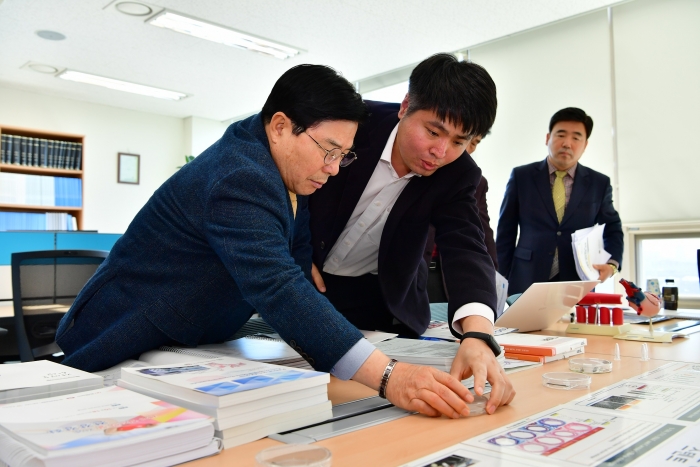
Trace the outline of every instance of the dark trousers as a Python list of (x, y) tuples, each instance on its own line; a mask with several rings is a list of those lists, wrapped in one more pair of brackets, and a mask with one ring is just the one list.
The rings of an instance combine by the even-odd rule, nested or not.
[(321, 271), (327, 290), (324, 294), (337, 310), (347, 318), (353, 325), (362, 330), (376, 330), (386, 332), (396, 333), (404, 337), (419, 337), (416, 333), (393, 316), (386, 306), (377, 275), (367, 274), (356, 277), (340, 276), (326, 273)]

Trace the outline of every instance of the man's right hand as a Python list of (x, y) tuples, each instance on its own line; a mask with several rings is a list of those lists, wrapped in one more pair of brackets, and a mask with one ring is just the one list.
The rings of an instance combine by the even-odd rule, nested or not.
[(386, 390), (387, 399), (393, 404), (406, 410), (415, 411), (428, 416), (437, 417), (444, 415), (451, 418), (458, 418), (469, 415), (469, 410), (465, 401), (473, 402), (473, 397), (467, 388), (460, 381), (448, 374), (431, 367), (401, 363), (397, 363), (388, 382)]
[(325, 284), (320, 272), (316, 266), (316, 265), (312, 263), (311, 274), (313, 281), (319, 292), (324, 293), (326, 292)]
[[(401, 363), (397, 363), (394, 368), (388, 381), (386, 388), (387, 399), (396, 406), (407, 410), (414, 411), (433, 417), (444, 415), (451, 418), (458, 418), (469, 414), (467, 402), (473, 402), (473, 397), (469, 391), (460, 381), (448, 374), (431, 367)], [(355, 374), (352, 379), (377, 390), (381, 382), (381, 377), (390, 359), (379, 350), (375, 350)]]

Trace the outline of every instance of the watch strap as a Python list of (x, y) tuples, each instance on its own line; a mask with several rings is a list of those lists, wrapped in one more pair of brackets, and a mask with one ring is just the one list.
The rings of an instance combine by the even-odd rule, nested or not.
[(462, 336), (460, 343), (465, 339), (470, 338), (475, 338), (481, 340), (486, 343), (493, 352), (496, 357), (500, 355), (501, 351), (500, 345), (496, 342), (494, 338), (491, 334), (479, 332), (465, 332)]

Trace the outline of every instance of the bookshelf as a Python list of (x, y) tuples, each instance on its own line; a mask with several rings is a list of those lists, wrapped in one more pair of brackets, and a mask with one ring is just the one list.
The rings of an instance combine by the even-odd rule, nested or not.
[[(2, 198), (3, 186), (0, 186), (0, 212), (45, 213), (66, 213), (75, 217), (78, 230), (83, 230), (83, 196), (84, 136), (80, 135), (15, 127), (0, 125), (0, 135), (2, 139), (3, 155), (7, 148), (5, 136), (10, 136), (12, 145), (18, 144), (21, 152), (17, 153), (13, 149), (12, 154), (0, 158), (0, 174), (17, 174), (41, 176), (44, 182), (52, 182), (44, 177), (53, 177), (53, 182), (80, 189), (78, 194), (71, 190), (71, 199), (67, 203), (64, 197), (59, 197), (58, 188), (53, 203), (42, 203), (48, 198), (39, 196), (32, 189), (33, 183), (25, 184), (26, 195), (18, 195), (20, 199), (31, 200), (34, 202), (7, 202), (7, 188)], [(12, 197), (16, 189), (11, 189), (9, 197)], [(31, 176), (32, 182), (37, 182), (37, 178)], [(22, 147), (22, 141), (26, 146)]]

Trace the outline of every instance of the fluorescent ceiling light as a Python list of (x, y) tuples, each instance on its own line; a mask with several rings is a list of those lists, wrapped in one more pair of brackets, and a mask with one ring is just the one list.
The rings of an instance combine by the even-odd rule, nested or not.
[(153, 97), (178, 101), (188, 96), (183, 93), (156, 88), (99, 76), (89, 74), (71, 70), (66, 70), (57, 76), (66, 80), (83, 83), (97, 85), (116, 90), (138, 94)]
[(229, 46), (241, 48), (273, 56), (279, 59), (284, 59), (292, 57), (300, 53), (298, 49), (256, 37), (247, 34), (168, 11), (164, 12), (147, 21), (152, 25), (173, 30), (182, 33)]

